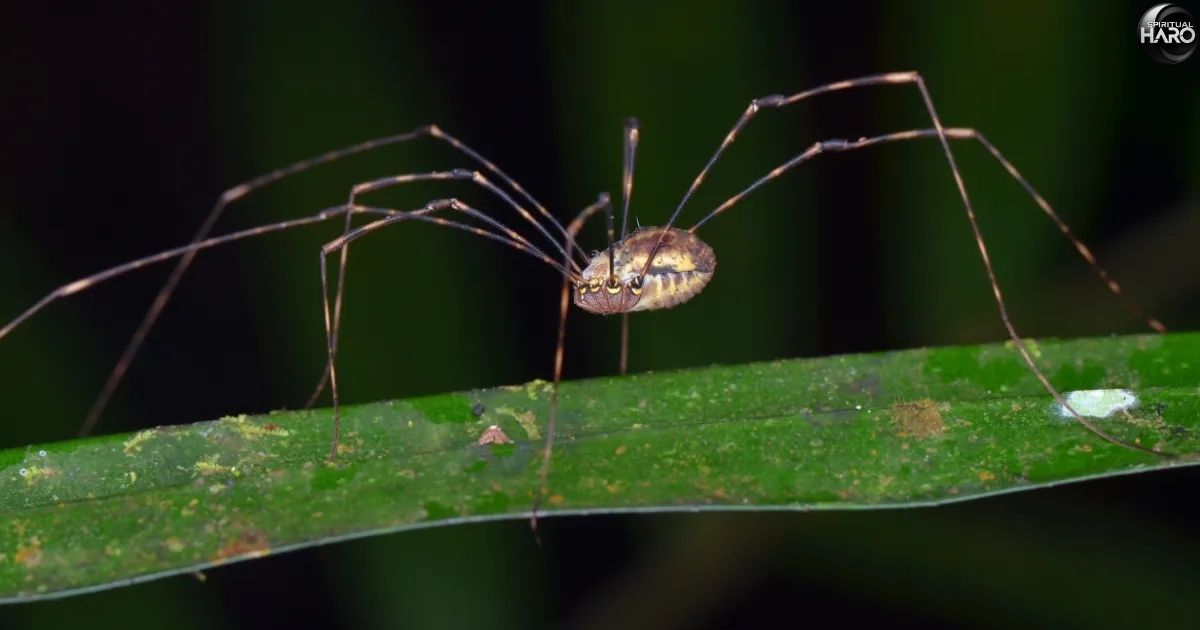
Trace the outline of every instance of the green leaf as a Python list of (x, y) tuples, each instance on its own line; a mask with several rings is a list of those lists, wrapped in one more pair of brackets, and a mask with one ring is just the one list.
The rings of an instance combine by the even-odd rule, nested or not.
[[(1030, 348), (1053, 382), (1064, 391), (1126, 388), (1122, 391), (1081, 394), (1079, 407), (1129, 407), (1093, 421), (1121, 439), (1181, 456), (1162, 458), (1110, 445), (1061, 414), (1058, 406), (1006, 345), (968, 346), (751, 364), (565, 383), (562, 388), (559, 428), (544, 516), (602, 511), (864, 509), (926, 506), (1099, 477), (1194, 464), (1200, 448), (1200, 333), (1033, 342)], [(343, 424), (343, 446), (336, 465), (324, 460), (330, 437), (330, 410), (281, 412), (0, 451), (0, 597), (12, 602), (95, 590), (328, 542), (413, 528), (485, 519), (526, 518), (534, 496), (551, 386), (537, 382), (525, 385), (347, 407)], [(513, 443), (478, 443), (493, 424)]]

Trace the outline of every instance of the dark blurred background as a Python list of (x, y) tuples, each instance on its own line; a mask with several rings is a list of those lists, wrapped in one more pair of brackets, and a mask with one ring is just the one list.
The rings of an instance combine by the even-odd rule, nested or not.
[[(750, 99), (871, 73), (913, 69), (923, 72), (946, 125), (980, 128), (1023, 171), (1147, 309), (1178, 329), (1195, 328), (1199, 304), (1200, 57), (1170, 68), (1151, 61), (1135, 44), (1135, 22), (1150, 3), (821, 3), (549, 3), (535, 7), (368, 3), (313, 9), (301, 3), (114, 3), (68, 9), (41, 2), (8, 5), (1, 20), (0, 320), (6, 320), (63, 282), (188, 240), (222, 189), (327, 149), (436, 122), (495, 161), (565, 220), (605, 190), (619, 195), (622, 120), (636, 114), (643, 124), (632, 214), (647, 226), (661, 223)], [(106, 593), (0, 610), (1, 627), (232, 627), (293, 624), (332, 627), (720, 627), (904, 621), (938, 625), (1195, 625), (1200, 543), (1193, 526), (1195, 473), (1180, 471), (1112, 480), (937, 509), (833, 514), (615, 516), (548, 520), (543, 548), (536, 547), (523, 521), (417, 531), (268, 558)], [(758, 193), (701, 231), (721, 259), (714, 283), (687, 308), (633, 317), (632, 371), (1003, 339), (1003, 334), (951, 177), (936, 142), (916, 141), (817, 159)], [(550, 377), (558, 278), (539, 262), (467, 235), (428, 226), (404, 226), (360, 242), (351, 259), (340, 373), (352, 403)], [(301, 405), (323, 367), (317, 248), (340, 230), (328, 224), (201, 254), (100, 425), (102, 433)], [(70, 438), (167, 271), (163, 265), (55, 305), (0, 346), (3, 447)], [(979, 146), (954, 145), (1018, 327), (1029, 336), (1075, 336), (1141, 331), (1021, 190)], [(846, 92), (756, 117), (688, 207), (684, 226), (817, 139), (856, 137), (929, 125), (914, 87), (883, 87)], [(285, 181), (231, 208), (220, 232), (301, 216), (343, 201), (350, 184), (389, 174), (473, 165), (428, 140), (355, 158)], [(569, 333), (568, 377), (614, 373), (619, 322), (574, 312)], [(378, 195), (369, 201), (405, 209), (451, 194), (501, 214), (506, 210), (468, 187), (434, 184)], [(592, 230), (584, 246), (602, 248), (602, 231)]]

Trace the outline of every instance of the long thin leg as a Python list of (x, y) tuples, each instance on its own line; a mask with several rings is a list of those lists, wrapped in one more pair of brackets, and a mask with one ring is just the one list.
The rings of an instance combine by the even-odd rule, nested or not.
[[(1040, 208), (1055, 224), (1110, 292), (1117, 296), (1125, 308), (1152, 329), (1158, 332), (1167, 332), (1166, 327), (1157, 319), (1148, 315), (1129, 298), (1120, 285), (1099, 262), (1088, 246), (1081, 241), (1045, 199), (1001, 152), (980, 132), (971, 128), (945, 128), (945, 136), (950, 139), (977, 140), (1004, 168), (1021, 186)], [(915, 139), (938, 137), (937, 130), (931, 128), (903, 131), (852, 141), (842, 140), (832, 140), (816, 143), (804, 152), (774, 169), (739, 193), (725, 201), (687, 230), (694, 233), (703, 225), (739, 202), (749, 194), (803, 162), (823, 152), (840, 152), (864, 148), (878, 144)]]
[(635, 168), (636, 152), (640, 134), (638, 120), (632, 117), (627, 119), (625, 126), (625, 137), (623, 157), (623, 172), (622, 187), (623, 205), (621, 229), (620, 235), (622, 239), (627, 235), (627, 226), (633, 182), (633, 175)]
[(957, 187), (990, 284), (1000, 317), (1005, 328), (1024, 362), (1055, 400), (1072, 414), (1076, 421), (1099, 437), (1115, 445), (1148, 454), (1170, 456), (1141, 446), (1123, 441), (1105, 432), (1081, 415), (1070, 405), (1037, 364), (1011, 320), (979, 225), (960, 171), (951, 150), (944, 129), (923, 78), (913, 71), (910, 80), (916, 83), (950, 167)]
[[(408, 213), (382, 208), (339, 206), (329, 207), (311, 216), (256, 227), (198, 241), (130, 261), (59, 286), (0, 328), (1, 341), (23, 323), (54, 302), (92, 288), (122, 275), (195, 252), (258, 236), (322, 222), (348, 214), (395, 216)], [(446, 220), (438, 219), (439, 224), (476, 233), (518, 248), (524, 247), (519, 243), (512, 242), (500, 234), (488, 233), (476, 227)], [(559, 263), (542, 254), (544, 261), (559, 269)], [(472, 215), (473, 209), (467, 208), (465, 214)]]
[[(673, 225), (684, 205), (698, 187), (721, 153), (731, 144), (742, 127), (763, 107), (782, 107), (819, 94), (858, 87), (889, 84), (915, 84), (933, 124), (933, 130), (941, 145), (964, 206), (1003, 325), (1025, 364), (1057, 402), (1070, 412), (1077, 422), (1106, 441), (1133, 450), (1159, 455), (1166, 455), (1140, 446), (1122, 441), (1106, 433), (1076, 412), (1038, 366), (1012, 323), (992, 265), (989, 253), (962, 177), (950, 147), (944, 127), (939, 118), (923, 78), (917, 72), (900, 72), (865, 77), (825, 85), (787, 97), (776, 95), (754, 100), (696, 178), (667, 223), (667, 229)], [(661, 236), (647, 260), (643, 273), (647, 272), (662, 241)], [(831, 150), (837, 145), (844, 146), (853, 144), (840, 139), (814, 153)], [(803, 154), (797, 158), (800, 162), (812, 156)]]
[[(405, 174), (380, 178), (352, 186), (348, 204), (357, 207), (359, 197), (372, 192), (420, 181), (468, 180), (480, 186), (497, 196), (517, 212), (520, 217), (536, 227), (541, 225), (532, 214), (478, 171), (462, 169), (424, 173)], [(548, 239), (567, 265), (576, 271), (580, 269), (575, 261), (568, 253), (568, 248), (557, 240), (547, 234)], [(531, 248), (541, 251), (517, 232), (490, 218), (491, 225), (505, 233), (511, 238)]]
[(432, 136), (446, 142), (460, 151), (464, 153), (496, 175), (508, 186), (514, 190), (538, 210), (540, 215), (550, 222), (556, 229), (559, 235), (563, 237), (568, 243), (567, 247), (572, 250), (586, 261), (588, 257), (586, 253), (577, 243), (575, 239), (569, 238), (563, 225), (537, 200), (520, 185), (515, 179), (508, 175), (493, 163), (460, 141), (446, 133), (435, 125), (429, 129)]
[(630, 327), (628, 311), (621, 314), (621, 346), (619, 362), (619, 374), (623, 376), (627, 374), (628, 368), (629, 342)]
[(387, 217), (364, 225), (325, 244), (320, 251), (320, 267), (325, 331), (327, 340), (327, 361), (330, 387), (333, 401), (334, 421), (330, 458), (336, 458), (340, 434), (340, 397), (336, 377), (336, 348), (334, 344), (333, 319), (330, 306), (327, 258), (330, 254), (344, 249), (352, 242), (386, 226), (406, 220), (416, 220), (446, 227), (454, 227), (504, 244), (538, 259), (562, 273), (568, 282), (579, 279), (568, 265), (562, 264), (541, 252), (503, 235), (492, 233), (478, 227), (462, 224), (431, 215), (441, 210), (452, 209), (483, 221), (486, 215), (456, 199), (434, 200), (417, 211), (392, 213)]
[[(564, 273), (559, 308), (559, 323), (554, 363), (554, 370), (551, 403), (538, 486), (530, 516), (530, 527), (537, 539), (537, 519), (538, 511), (548, 489), (548, 478), (556, 430), (559, 389), (562, 378), (564, 360), (566, 320), (569, 309), (569, 294), (572, 278)], [(606, 210), (607, 216), (611, 217), (611, 203), (607, 194), (602, 194), (595, 203), (583, 209), (568, 226), (566, 238), (574, 240), (588, 219), (601, 209)]]
[(916, 72), (899, 72), (868, 76), (832, 83), (807, 90), (790, 96), (772, 95), (755, 99), (751, 102), (691, 184), (664, 226), (663, 234), (653, 248), (641, 275), (648, 271), (667, 231), (677, 220), (687, 202), (699, 187), (723, 152), (733, 143), (740, 132), (758, 112), (765, 108), (781, 108), (817, 95), (859, 87), (890, 84), (915, 83), (921, 80)]
[[(435, 125), (428, 125), (408, 132), (370, 140), (291, 164), (228, 189), (218, 199), (193, 237), (192, 244), (206, 239), (227, 206), (257, 190), (290, 176), (349, 156), (427, 136), (445, 143), (482, 165), (536, 207), (541, 215), (555, 226), (559, 234), (565, 234), (563, 226), (535, 199), (515, 181), (490, 161), (457, 139), (447, 134)], [(148, 334), (199, 250), (195, 248), (182, 257), (152, 302), (142, 320), (130, 339), (81, 425), (79, 435), (86, 435), (91, 432), (116, 390)], [(348, 252), (343, 249), (339, 266), (339, 278), (344, 278)], [(345, 229), (350, 229), (350, 219), (347, 215)]]
[[(636, 153), (639, 137), (639, 124), (636, 118), (630, 118), (626, 120), (625, 131), (622, 190), (623, 200), (623, 206), (620, 239), (624, 239), (627, 233), (627, 223), (632, 192)], [(621, 314), (621, 332), (619, 370), (619, 375), (626, 375), (628, 366), (630, 315), (626, 312)]]
[[(191, 250), (182, 256), (156, 296), (130, 339), (96, 399), (89, 410), (78, 432), (81, 437), (90, 433), (112, 397), (145, 339), (199, 250)], [(296, 173), (355, 154), (383, 146), (407, 141), (421, 135), (421, 129), (410, 132), (372, 140), (330, 152), (290, 165), (235, 186), (222, 193), (193, 237), (192, 244), (205, 240), (228, 205), (263, 187)]]
[[(416, 182), (428, 181), (469, 180), (497, 196), (517, 212), (523, 219), (537, 227), (542, 227), (531, 214), (509, 195), (490, 181), (481, 172), (465, 169), (396, 175), (359, 183), (352, 187), (348, 202), (350, 206), (358, 206), (358, 197), (372, 192)], [(332, 341), (335, 351), (338, 345), (344, 300), (347, 267), (345, 261), (349, 245), (341, 248), (332, 319), (333, 334)], [(543, 252), (514, 230), (487, 215), (480, 214), (479, 219), (535, 252), (544, 256)], [(327, 362), (321, 376), (305, 404), (305, 408), (313, 406), (327, 385), (329, 377), (329, 366)], [(573, 270), (579, 271), (579, 267), (563, 245), (551, 238), (552, 244)], [(343, 237), (351, 232), (352, 225), (348, 218), (343, 233)]]
[(137, 259), (73, 281), (60, 286), (52, 291), (0, 328), (0, 341), (23, 323), (50, 304), (59, 300), (86, 290), (113, 278), (151, 265), (235, 241), (301, 226), (322, 222), (355, 210), (342, 206), (334, 206), (311, 216), (248, 229), (217, 237), (206, 239)]

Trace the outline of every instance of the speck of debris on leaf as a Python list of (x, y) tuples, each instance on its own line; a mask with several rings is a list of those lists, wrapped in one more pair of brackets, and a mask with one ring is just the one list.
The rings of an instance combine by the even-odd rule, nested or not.
[(479, 438), (477, 442), (478, 445), (501, 444), (510, 444), (513, 442), (498, 425), (490, 425)]
[(937, 403), (929, 399), (916, 400), (918, 401), (895, 403), (889, 410), (894, 424), (900, 435), (908, 437), (925, 438), (932, 437), (946, 431), (946, 426), (938, 408)]
[(131, 455), (136, 452), (141, 450), (142, 446), (152, 438), (157, 430), (154, 429), (140, 431), (123, 443), (123, 452), (127, 455)]

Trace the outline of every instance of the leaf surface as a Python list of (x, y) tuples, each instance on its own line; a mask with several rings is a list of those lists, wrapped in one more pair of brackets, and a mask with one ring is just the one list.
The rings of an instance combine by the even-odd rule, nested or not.
[[(1107, 444), (1066, 416), (1006, 345), (964, 346), (715, 367), (565, 383), (562, 388), (558, 432), (544, 516), (612, 511), (869, 509), (927, 506), (1087, 479), (1194, 464), (1200, 448), (1200, 333), (1031, 342), (1031, 350), (1053, 382), (1091, 415), (1097, 424), (1119, 438), (1179, 457), (1156, 457)], [(527, 517), (535, 492), (550, 395), (548, 383), (538, 383), (347, 407), (343, 423), (343, 444), (336, 464), (327, 461), (331, 413), (328, 409), (242, 417), (0, 451), (0, 598), (19, 601), (90, 591), (348, 538), (476, 520)]]

